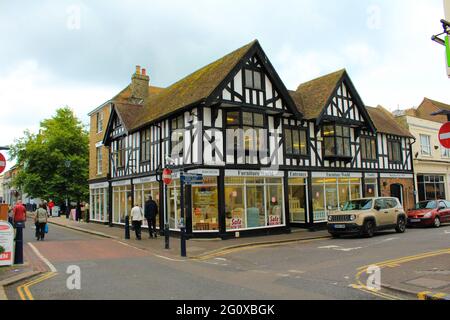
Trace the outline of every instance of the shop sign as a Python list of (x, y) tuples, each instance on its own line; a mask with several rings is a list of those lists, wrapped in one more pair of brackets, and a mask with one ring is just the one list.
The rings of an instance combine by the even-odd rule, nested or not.
[(113, 187), (118, 186), (124, 186), (131, 185), (131, 180), (124, 180), (122, 181), (117, 181), (112, 183), (112, 185)]
[(308, 173), (306, 172), (289, 172), (288, 174), (289, 178), (306, 178), (308, 177)]
[(279, 171), (265, 170), (226, 170), (225, 174), (226, 176), (239, 177), (284, 177), (284, 172)]
[(157, 181), (156, 176), (149, 176), (151, 177), (147, 177), (141, 178), (133, 179), (133, 184), (141, 184), (155, 182)]
[(362, 178), (362, 173), (339, 172), (338, 172), (313, 172), (312, 175), (312, 177), (317, 178)]
[(4, 266), (13, 265), (14, 253), (13, 255), (14, 249), (14, 231), (13, 226), (9, 223), (5, 221), (0, 221), (0, 266)]
[(281, 225), (281, 220), (279, 216), (273, 215), (269, 215), (269, 225), (273, 226), (274, 225)]
[(377, 178), (378, 176), (378, 174), (376, 173), (365, 173), (365, 178)]
[(89, 187), (91, 189), (95, 189), (108, 188), (109, 185), (108, 182), (104, 182), (106, 183), (100, 183), (90, 184)]
[(409, 179), (413, 179), (413, 174), (398, 174), (392, 173), (394, 174), (381, 174), (381, 178), (400, 178)]
[(196, 170), (191, 170), (187, 173), (198, 174), (205, 176), (219, 176), (220, 174), (220, 173), (219, 169), (194, 169)]
[(234, 217), (233, 219), (232, 217), (231, 224), (231, 229), (242, 229), (243, 227), (243, 222), (241, 218), (239, 217)]

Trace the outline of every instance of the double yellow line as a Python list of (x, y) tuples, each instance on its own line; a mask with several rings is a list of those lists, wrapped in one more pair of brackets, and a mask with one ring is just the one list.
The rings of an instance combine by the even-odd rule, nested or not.
[(44, 281), (53, 277), (58, 273), (52, 272), (47, 272), (35, 279), (19, 286), (17, 287), (17, 291), (22, 301), (23, 300), (34, 300), (34, 298), (32, 294), (31, 295), (30, 287)]
[(360, 280), (361, 275), (366, 272), (369, 266), (377, 266), (381, 268), (391, 267), (389, 268), (399, 267), (403, 263), (409, 262), (435, 256), (446, 254), (450, 254), (450, 248), (446, 249), (414, 255), (395, 259), (392, 259), (377, 263), (360, 267), (356, 270), (359, 270), (355, 277), (357, 284), (351, 286), (354, 288), (371, 294), (391, 300), (400, 300), (400, 298), (389, 294), (383, 293), (379, 291), (369, 289), (366, 285), (363, 284)]

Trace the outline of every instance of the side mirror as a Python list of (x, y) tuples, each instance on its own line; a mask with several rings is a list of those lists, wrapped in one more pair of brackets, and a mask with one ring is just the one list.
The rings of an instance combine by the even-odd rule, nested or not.
[(381, 209), (382, 208), (378, 205), (375, 205), (374, 208), (375, 210), (380, 211)]

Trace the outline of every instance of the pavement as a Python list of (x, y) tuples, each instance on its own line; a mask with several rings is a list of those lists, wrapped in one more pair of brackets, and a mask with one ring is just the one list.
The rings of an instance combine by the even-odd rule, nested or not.
[[(200, 260), (227, 253), (237, 249), (248, 248), (267, 245), (311, 240), (312, 239), (326, 239), (330, 237), (326, 230), (313, 232), (303, 229), (299, 229), (289, 234), (285, 234), (255, 237), (237, 238), (226, 240), (222, 240), (218, 238), (212, 239), (190, 239), (186, 241), (187, 255), (188, 259)], [(146, 250), (158, 255), (165, 256), (172, 259), (181, 258), (180, 253), (180, 238), (174, 237), (170, 237), (170, 249), (165, 249), (164, 237), (153, 238), (149, 239), (147, 229), (142, 229), (142, 240), (136, 240), (134, 236), (134, 232), (130, 230), (131, 239), (124, 239), (124, 229), (119, 227), (111, 227), (107, 225), (92, 222), (88, 223), (70, 220), (63, 217), (53, 217), (48, 220), (49, 223), (106, 238), (114, 239), (139, 249)]]

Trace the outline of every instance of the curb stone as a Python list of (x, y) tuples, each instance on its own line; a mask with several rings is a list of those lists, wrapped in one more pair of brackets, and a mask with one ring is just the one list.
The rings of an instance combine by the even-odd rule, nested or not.
[(62, 227), (78, 231), (95, 235), (100, 236), (106, 238), (114, 239), (116, 240), (120, 240), (120, 238), (115, 236), (113, 236), (103, 233), (95, 231), (88, 230), (83, 228), (76, 227), (63, 224), (49, 220), (48, 219), (48, 223), (51, 224), (53, 224)]
[(6, 294), (5, 287), (9, 286), (16, 283), (32, 278), (39, 274), (43, 273), (39, 271), (32, 271), (30, 272), (26, 272), (20, 275), (14, 276), (2, 281), (0, 281), (0, 300), (8, 300), (8, 298)]

